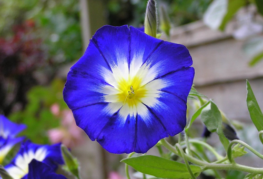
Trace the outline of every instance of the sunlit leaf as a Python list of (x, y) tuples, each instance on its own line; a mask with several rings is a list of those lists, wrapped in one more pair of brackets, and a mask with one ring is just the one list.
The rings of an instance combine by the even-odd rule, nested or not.
[(261, 110), (256, 99), (250, 84), (248, 80), (247, 81), (247, 100), (246, 98), (247, 105), (250, 115), (251, 118), (258, 131), (259, 131), (263, 130), (263, 115)]
[(239, 9), (245, 5), (246, 5), (247, 1), (245, 0), (228, 0), (227, 9), (227, 11), (219, 27), (219, 29), (223, 31), (225, 28), (227, 24), (233, 17)]
[[(148, 155), (144, 155), (144, 156), (128, 158), (121, 161), (131, 166), (135, 169), (140, 172), (158, 177), (167, 178), (189, 178), (191, 177), (185, 164), (155, 156)], [(197, 176), (198, 176), (201, 171), (201, 168), (197, 166), (191, 165), (190, 166), (190, 167), (193, 173)]]
[(204, 20), (205, 24), (209, 26), (210, 28), (215, 29), (224, 30), (226, 26), (227, 23), (232, 19), (235, 14), (240, 8), (246, 4), (246, 0), (214, 0), (209, 7), (204, 16)]

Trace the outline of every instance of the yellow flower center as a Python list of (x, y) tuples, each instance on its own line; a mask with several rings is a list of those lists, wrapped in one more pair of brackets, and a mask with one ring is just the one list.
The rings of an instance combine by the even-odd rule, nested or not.
[(118, 88), (119, 92), (118, 97), (118, 101), (122, 102), (124, 104), (128, 103), (128, 106), (137, 106), (137, 104), (141, 102), (141, 98), (145, 97), (147, 91), (145, 87), (143, 86), (142, 85), (142, 79), (135, 76), (135, 77), (131, 79), (129, 78), (128, 80), (124, 79), (120, 80), (118, 84)]

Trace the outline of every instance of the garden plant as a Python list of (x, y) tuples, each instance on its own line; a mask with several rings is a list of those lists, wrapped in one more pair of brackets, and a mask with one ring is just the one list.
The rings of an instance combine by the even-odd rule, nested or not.
[[(136, 178), (148, 179), (153, 178), (197, 178), (203, 174), (210, 174), (216, 178), (226, 178), (230, 171), (234, 172), (233, 178), (263, 178), (263, 169), (236, 163), (235, 158), (244, 156), (249, 151), (262, 160), (263, 155), (238, 137), (235, 128), (239, 127), (237, 123), (228, 119), (224, 113), (217, 106), (213, 100), (199, 93), (194, 87), (193, 83), (195, 70), (192, 66), (193, 60), (187, 48), (183, 45), (161, 40), (164, 35), (169, 40), (171, 27), (168, 16), (162, 6), (159, 20), (156, 11), (157, 7), (155, 0), (149, 0), (147, 5), (143, 29), (127, 25), (119, 26), (111, 26), (107, 25), (100, 28), (91, 39), (88, 47), (83, 55), (69, 70), (62, 97), (73, 113), (77, 126), (83, 130), (93, 142), (97, 142), (108, 152), (116, 154), (128, 154), (122, 161), (127, 179)], [(12, 122), (3, 115), (0, 115), (0, 165), (1, 163), (0, 174), (3, 179), (38, 179), (55, 178), (62, 179), (67, 177), (56, 173), (59, 166), (77, 179), (81, 178), (80, 173), (81, 167), (68, 148), (60, 143), (51, 145), (38, 145), (23, 137), (16, 136), (27, 128), (26, 124), (19, 124)], [(245, 5), (247, 1), (237, 0), (217, 0), (211, 4), (205, 16), (205, 21), (213, 27), (223, 30), (238, 9)], [(252, 121), (258, 131), (258, 136), (263, 146), (263, 115), (248, 79), (246, 83), (247, 96), (242, 97), (246, 100), (248, 110)], [(200, 119), (204, 126), (203, 136), (194, 136), (190, 134), (196, 121)], [(206, 139), (212, 132), (216, 134), (222, 146), (221, 150), (209, 144)], [(216, 23), (211, 18), (214, 10), (219, 4), (219, 8), (227, 4), (225, 12), (220, 11)], [(251, 62), (253, 66), (261, 60), (262, 51), (253, 57)], [(253, 2), (258, 8), (258, 12), (263, 15), (262, 11), (263, 3), (259, 0)], [(159, 155), (151, 155), (146, 152), (155, 147), (158, 149)], [(159, 34), (157, 29), (159, 21), (163, 34)], [(131, 166), (136, 172), (131, 173)]]

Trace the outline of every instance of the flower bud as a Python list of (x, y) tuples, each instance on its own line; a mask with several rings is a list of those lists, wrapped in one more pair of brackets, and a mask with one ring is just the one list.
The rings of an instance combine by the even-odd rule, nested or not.
[(1, 165), (0, 167), (0, 177), (1, 175), (0, 179), (2, 176), (2, 179), (13, 179)]
[(153, 36), (151, 37), (156, 37), (157, 29), (157, 23), (156, 8), (156, 4), (155, 0), (149, 0), (147, 4), (146, 12), (145, 17), (144, 28), (145, 26), (144, 32), (148, 35)]
[(170, 34), (170, 31), (171, 27), (168, 15), (164, 7), (165, 6), (161, 6), (160, 11), (160, 28), (169, 38)]
[(237, 136), (237, 135), (233, 127), (230, 126), (230, 125), (223, 122), (223, 127), (222, 125), (223, 131), (223, 132), (225, 136), (228, 140), (232, 140), (239, 139)]
[(66, 165), (66, 170), (67, 170), (72, 174), (78, 178), (79, 178), (79, 172), (78, 163), (77, 159), (75, 159), (64, 145), (61, 145), (61, 150), (64, 161)]

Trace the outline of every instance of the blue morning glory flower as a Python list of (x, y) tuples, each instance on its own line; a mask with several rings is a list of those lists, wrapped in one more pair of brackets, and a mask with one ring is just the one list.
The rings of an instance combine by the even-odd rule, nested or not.
[(23, 124), (17, 124), (10, 121), (4, 116), (2, 115), (0, 115), (0, 164), (2, 163), (5, 157), (15, 144), (16, 144), (24, 140), (24, 137), (17, 137), (15, 136), (26, 128), (27, 127)]
[(64, 90), (64, 99), (73, 112), (77, 125), (83, 129), (92, 140), (96, 140), (108, 151), (114, 153), (129, 153), (134, 151), (138, 153), (145, 153), (161, 139), (168, 136), (173, 136), (181, 132), (184, 128), (186, 124), (186, 106), (187, 98), (193, 82), (194, 74), (194, 69), (191, 67), (192, 63), (192, 59), (186, 47), (182, 45), (163, 41), (149, 36), (133, 27), (123, 26), (119, 27), (105, 26), (98, 30), (91, 40), (87, 50), (77, 63), (73, 66), (68, 74), (66, 84)]
[(46, 164), (38, 161), (34, 159), (30, 162), (29, 166), (29, 170), (28, 175), (24, 178), (27, 179), (66, 179), (66, 177), (65, 176), (56, 174), (54, 170)]
[(39, 145), (29, 142), (31, 141), (27, 141), (23, 143), (22, 143), (20, 149), (15, 157), (11, 162), (11, 163), (6, 166), (5, 167), (6, 170), (10, 175), (14, 179), (19, 179), (23, 178), (28, 174), (29, 164), (33, 159), (44, 163), (50, 167), (54, 170), (57, 168), (58, 164), (62, 164), (64, 163), (61, 152), (60, 145), (61, 144), (49, 145)]

